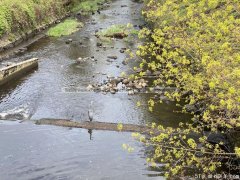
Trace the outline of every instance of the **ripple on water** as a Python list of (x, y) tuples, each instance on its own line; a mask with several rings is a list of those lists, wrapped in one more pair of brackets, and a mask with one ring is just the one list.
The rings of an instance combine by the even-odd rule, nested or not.
[[(72, 129), (48, 126), (39, 126), (24, 122), (26, 123), (14, 124), (4, 124), (0, 126), (0, 142), (5, 142), (4, 144), (0, 144), (0, 156), (2, 157), (0, 160), (1, 177), (4, 179), (58, 179), (56, 178), (65, 179), (127, 179), (130, 177), (140, 179), (146, 179), (146, 177), (141, 174), (146, 174), (144, 152), (141, 152), (142, 147), (132, 139), (130, 133), (121, 133), (98, 131), (93, 131), (92, 140), (90, 140), (87, 130), (77, 129)], [(121, 149), (122, 143), (132, 144), (135, 148), (135, 152), (130, 154)], [(10, 130), (7, 132), (1, 131), (6, 128)]]
[(0, 119), (5, 120), (3, 119), (16, 120), (26, 120), (30, 118), (30, 108), (29, 110), (28, 105), (23, 105), (18, 107), (17, 107), (3, 111), (0, 114)]

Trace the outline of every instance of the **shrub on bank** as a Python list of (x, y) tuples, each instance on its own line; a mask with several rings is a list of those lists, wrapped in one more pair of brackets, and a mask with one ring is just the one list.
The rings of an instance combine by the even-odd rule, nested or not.
[[(172, 92), (167, 92), (165, 95), (177, 102), (184, 100), (187, 105), (183, 107), (183, 111), (188, 111), (192, 106), (194, 117), (194, 125), (190, 124), (181, 124), (182, 130), (166, 129), (160, 126), (159, 129), (165, 132), (156, 137), (152, 137), (148, 143), (154, 144), (155, 148), (155, 153), (151, 161), (159, 161), (167, 165), (170, 174), (175, 175), (180, 173), (184, 174), (187, 169), (194, 169), (193, 165), (203, 173), (213, 172), (218, 168), (223, 166), (222, 161), (238, 157), (240, 148), (236, 147), (224, 149), (224, 142), (219, 141), (214, 144), (209, 142), (205, 131), (226, 134), (238, 131), (240, 126), (240, 45), (240, 3), (236, 0), (182, 0), (178, 1), (166, 0), (147, 0), (145, 10), (143, 13), (147, 20), (151, 24), (152, 29), (145, 28), (140, 32), (139, 36), (148, 40), (145, 44), (140, 46), (137, 55), (141, 56), (143, 60), (139, 66), (145, 70), (140, 74), (143, 75), (146, 70), (162, 72), (154, 83), (156, 85), (175, 86), (176, 90)], [(198, 134), (199, 138), (191, 139), (187, 138), (190, 132), (194, 132)], [(229, 169), (239, 169), (239, 165), (227, 164)]]

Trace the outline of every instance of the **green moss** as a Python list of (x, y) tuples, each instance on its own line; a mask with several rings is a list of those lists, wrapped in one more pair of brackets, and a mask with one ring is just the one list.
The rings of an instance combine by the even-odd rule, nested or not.
[(75, 32), (81, 27), (83, 26), (83, 24), (74, 19), (68, 19), (66, 20), (62, 23), (61, 23), (54, 27), (49, 29), (49, 31), (47, 33), (48, 36), (57, 37), (63, 36), (65, 35), (69, 35)]

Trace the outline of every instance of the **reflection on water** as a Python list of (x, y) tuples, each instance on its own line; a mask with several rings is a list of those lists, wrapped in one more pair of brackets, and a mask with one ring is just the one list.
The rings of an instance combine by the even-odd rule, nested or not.
[[(1, 179), (97, 179), (146, 179), (147, 177), (142, 174), (151, 174), (145, 167), (145, 159), (139, 157), (143, 157), (140, 144), (134, 141), (129, 138), (130, 134), (126, 133), (107, 132), (97, 131), (92, 132), (92, 141), (89, 140), (89, 134), (87, 130), (62, 128), (46, 126), (37, 126), (32, 124), (24, 123), (19, 124), (12, 122), (14, 123), (1, 124), (0, 129), (0, 142), (11, 142), (7, 144), (0, 143), (0, 154), (1, 158), (0, 161)], [(123, 142), (135, 145), (135, 150), (133, 153), (129, 153), (120, 148)]]
[[(90, 84), (105, 80), (109, 76), (119, 76), (122, 71), (129, 72), (137, 62), (131, 61), (127, 67), (121, 63), (127, 57), (118, 50), (129, 45), (122, 40), (117, 40), (110, 44), (106, 44), (106, 49), (97, 47), (97, 38), (92, 34), (97, 30), (108, 27), (113, 24), (142, 24), (139, 15), (141, 5), (129, 0), (119, 0), (112, 3), (111, 7), (92, 17), (98, 24), (91, 24), (92, 19), (89, 19), (84, 28), (80, 31), (67, 37), (42, 39), (29, 47), (27, 54), (13, 60), (24, 59), (35, 57), (39, 58), (39, 69), (17, 81), (0, 88), (0, 112), (7, 116), (6, 112), (17, 119), (23, 119), (28, 118), (32, 120), (44, 118), (72, 119), (78, 121), (88, 120), (88, 111), (89, 103), (93, 100), (94, 120), (121, 123), (144, 124), (148, 122), (157, 122), (169, 126), (177, 126), (176, 121), (186, 121), (190, 117), (172, 112), (177, 109), (174, 103), (157, 105), (157, 111), (150, 113), (147, 109), (147, 104), (140, 108), (135, 107), (138, 101), (145, 102), (150, 98), (151, 94), (142, 94), (131, 96), (123, 93), (104, 95), (100, 93), (75, 91), (67, 92), (63, 89), (84, 89)], [(131, 140), (130, 134), (126, 133), (107, 132), (64, 128), (44, 126), (39, 127), (29, 123), (1, 123), (0, 128), (0, 158), (0, 176), (4, 179), (54, 179), (58, 178), (63, 179), (147, 179), (151, 171), (146, 170), (144, 150), (138, 143)], [(132, 155), (121, 150), (121, 143), (131, 143), (136, 145), (136, 150)], [(88, 61), (82, 64), (77, 64), (75, 60), (79, 57), (93, 57), (98, 61)], [(115, 55), (119, 58), (112, 63), (106, 61), (108, 55)], [(72, 44), (66, 44), (65, 41), (70, 38), (74, 40)], [(20, 112), (14, 114), (11, 110), (20, 111), (18, 107), (23, 107)], [(121, 5), (128, 5), (122, 9)], [(22, 118), (18, 114), (24, 114)]]

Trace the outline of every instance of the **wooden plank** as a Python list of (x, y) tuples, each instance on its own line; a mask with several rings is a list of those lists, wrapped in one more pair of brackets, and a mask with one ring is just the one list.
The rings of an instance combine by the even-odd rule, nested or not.
[[(100, 130), (115, 131), (119, 131), (119, 127), (118, 129), (119, 124), (117, 123), (102, 122), (94, 121), (86, 121), (78, 122), (69, 120), (61, 119), (40, 119), (42, 120), (37, 120), (35, 124), (40, 125), (50, 125), (66, 127), (79, 128), (94, 130)], [(121, 132), (131, 132), (148, 133), (150, 132), (150, 128), (146, 126), (130, 124), (121, 124), (122, 126)]]

